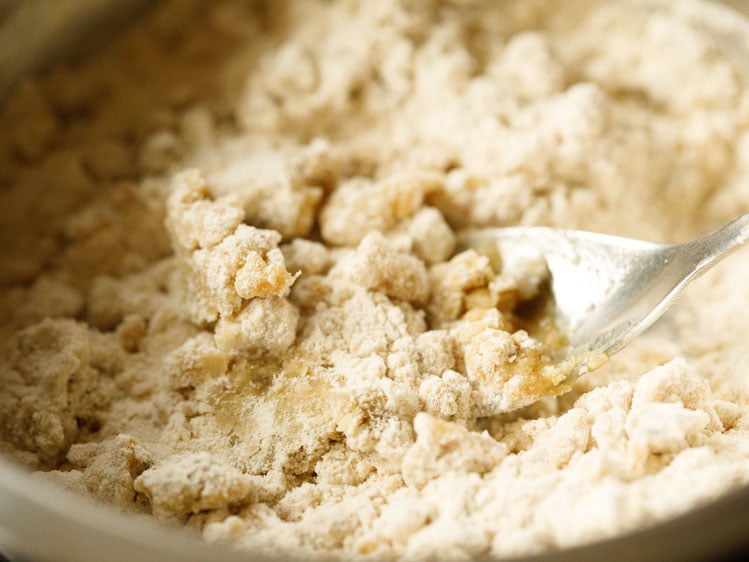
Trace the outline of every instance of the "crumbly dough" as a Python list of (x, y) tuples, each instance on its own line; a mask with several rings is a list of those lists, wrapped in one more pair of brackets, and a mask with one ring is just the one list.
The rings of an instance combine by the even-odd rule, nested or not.
[(296, 555), (462, 560), (475, 555), (515, 556), (582, 544), (663, 520), (749, 481), (749, 315), (747, 250), (735, 255), (700, 280), (659, 324), (566, 394), (508, 413), (508, 407), (556, 380), (546, 364), (551, 349), (524, 324), (517, 308), (537, 294), (544, 276), (493, 256), (456, 249), (456, 236), (467, 227), (540, 224), (592, 230), (659, 241), (678, 241), (699, 235), (749, 209), (749, 94), (742, 71), (710, 36), (681, 17), (639, 1), (565, 0), (551, 11), (546, 0), (441, 0), (208, 2), (173, 0), (160, 4), (133, 30), (92, 60), (21, 83), (0, 109), (0, 337), (0, 451), (43, 477), (117, 507), (190, 528), (209, 541)]

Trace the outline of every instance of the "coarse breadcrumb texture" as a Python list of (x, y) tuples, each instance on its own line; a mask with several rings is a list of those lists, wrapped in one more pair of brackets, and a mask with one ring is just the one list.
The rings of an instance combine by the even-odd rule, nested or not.
[(658, 241), (680, 241), (703, 233), (749, 209), (749, 97), (739, 65), (687, 17), (631, 1), (565, 0), (551, 11), (545, 0), (219, 1), (167, 0), (109, 48), (89, 61), (20, 83), (0, 108), (0, 451), (44, 479), (126, 510), (190, 529), (205, 540), (293, 556), (460, 561), (476, 555), (516, 556), (569, 547), (659, 522), (749, 481), (749, 378), (748, 253), (742, 250), (698, 281), (665, 319), (568, 393), (509, 412), (559, 382), (547, 367), (552, 346), (523, 313), (544, 284), (544, 272), (503, 257), (459, 248), (457, 237), (464, 228), (537, 224), (592, 230)]

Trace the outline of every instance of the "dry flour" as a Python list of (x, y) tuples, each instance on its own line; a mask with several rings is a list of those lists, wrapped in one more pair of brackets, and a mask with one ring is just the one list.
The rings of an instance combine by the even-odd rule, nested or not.
[(118, 507), (190, 527), (209, 541), (297, 554), (457, 560), (480, 554), (507, 556), (557, 549), (613, 535), (669, 517), (749, 481), (749, 270), (746, 250), (732, 257), (692, 287), (670, 315), (569, 393), (503, 414), (497, 396), (523, 398), (545, 374), (538, 361), (548, 350), (524, 330), (514, 311), (536, 293), (539, 280), (471, 251), (456, 254), (456, 233), (469, 226), (535, 224), (581, 228), (660, 241), (684, 241), (749, 210), (749, 95), (740, 72), (709, 37), (665, 10), (634, 2), (565, 1), (551, 10), (546, 0), (196, 2), (174, 1), (163, 4), (113, 48), (76, 68), (62, 68), (19, 85), (0, 112), (0, 338), (0, 451), (44, 477)]

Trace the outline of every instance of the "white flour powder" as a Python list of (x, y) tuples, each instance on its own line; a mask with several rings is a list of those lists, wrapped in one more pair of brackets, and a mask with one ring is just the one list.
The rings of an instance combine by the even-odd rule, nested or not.
[(468, 226), (535, 224), (586, 229), (659, 241), (684, 241), (749, 210), (749, 95), (739, 71), (708, 35), (666, 11), (630, 2), (524, 0), (208, 2), (173, 0), (162, 5), (125, 38), (81, 67), (62, 68), (19, 85), (0, 112), (0, 338), (0, 451), (46, 478), (125, 510), (188, 526), (210, 541), (289, 553), (455, 560), (477, 555), (508, 556), (558, 549), (613, 535), (667, 518), (749, 481), (749, 252), (739, 252), (698, 282), (664, 320), (567, 394), (501, 414), (497, 396), (520, 398), (545, 381), (541, 362), (547, 348), (523, 330), (515, 310), (538, 286), (503, 269), (496, 257), (456, 251), (456, 234)]

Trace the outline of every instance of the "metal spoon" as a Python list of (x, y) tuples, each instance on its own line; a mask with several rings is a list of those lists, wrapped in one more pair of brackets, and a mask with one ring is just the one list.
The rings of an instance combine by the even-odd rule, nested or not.
[(563, 230), (540, 227), (520, 227), (473, 230), (462, 234), (462, 245), (480, 252), (492, 249), (505, 259), (520, 254), (530, 260), (541, 258), (546, 262), (550, 275), (550, 287), (556, 306), (556, 326), (565, 333), (569, 346), (565, 370), (570, 381), (603, 364), (607, 357), (619, 351), (660, 317), (690, 282), (749, 239), (749, 212), (734, 220), (719, 230), (692, 241), (680, 244), (660, 244), (575, 230)]

